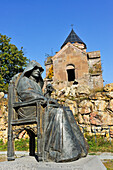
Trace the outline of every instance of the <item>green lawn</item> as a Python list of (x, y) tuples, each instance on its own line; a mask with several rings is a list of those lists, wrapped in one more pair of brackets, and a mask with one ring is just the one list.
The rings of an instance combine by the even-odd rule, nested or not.
[[(111, 143), (109, 142), (111, 141), (107, 141), (104, 137), (100, 136), (97, 136), (96, 138), (96, 142), (95, 140), (95, 136), (91, 136), (85, 135), (86, 138), (89, 145), (89, 153), (104, 152), (113, 152), (113, 139)], [(28, 151), (29, 147), (29, 139), (17, 139), (19, 140), (15, 140), (15, 150), (18, 151)], [(7, 149), (7, 143), (4, 144), (2, 139), (1, 141), (0, 139), (0, 151), (6, 151)]]
[(89, 153), (92, 152), (113, 152), (113, 139), (111, 142), (108, 140), (106, 140), (106, 138), (102, 136), (97, 136), (95, 140), (95, 136), (90, 136), (86, 135), (86, 138), (89, 145)]

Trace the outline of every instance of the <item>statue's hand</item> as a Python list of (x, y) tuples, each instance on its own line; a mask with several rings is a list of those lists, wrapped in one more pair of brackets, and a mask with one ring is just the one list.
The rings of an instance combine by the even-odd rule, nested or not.
[(57, 100), (50, 98), (49, 100), (49, 104), (54, 104), (58, 106), (59, 106), (59, 102), (58, 104)]
[(47, 105), (47, 98), (44, 97), (43, 101), (42, 99), (41, 101), (41, 105), (44, 107), (48, 106)]

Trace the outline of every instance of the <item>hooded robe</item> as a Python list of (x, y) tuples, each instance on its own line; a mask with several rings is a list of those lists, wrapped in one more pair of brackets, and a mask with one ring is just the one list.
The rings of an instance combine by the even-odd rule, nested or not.
[[(78, 159), (78, 158), (86, 156), (88, 151), (87, 146), (88, 146), (81, 131), (80, 130), (74, 118), (72, 111), (67, 107), (62, 106), (58, 105), (47, 104), (46, 108), (46, 112), (45, 114), (48, 118), (47, 117), (46, 127), (44, 133), (44, 147), (45, 161), (52, 161), (59, 162), (72, 161)], [(17, 85), (17, 89), (18, 97), (19, 101), (26, 101), (37, 100), (42, 101), (46, 100), (42, 92), (43, 82), (41, 75), (37, 82), (30, 79), (29, 80), (30, 72), (36, 67), (40, 68), (40, 72), (43, 72), (43, 69), (40, 64), (35, 61), (31, 61), (23, 72), (20, 77)], [(34, 114), (35, 114), (35, 108), (30, 109), (26, 107), (26, 116), (30, 116)], [(30, 110), (32, 110), (32, 114), (31, 112)], [(30, 106), (33, 107), (35, 106)]]

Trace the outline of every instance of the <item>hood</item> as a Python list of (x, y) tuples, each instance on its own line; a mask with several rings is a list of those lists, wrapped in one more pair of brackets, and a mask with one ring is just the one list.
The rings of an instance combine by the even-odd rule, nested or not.
[[(40, 71), (41, 75), (44, 70), (41, 65), (37, 62), (33, 60), (29, 62), (27, 66), (24, 70), (19, 79), (18, 82), (17, 87), (22, 77), (27, 76), (25, 75), (36, 67), (40, 69)], [(40, 76), (39, 80), (41, 88), (42, 88), (44, 83), (42, 77)]]
[(25, 69), (22, 74), (24, 75), (28, 72), (32, 70), (36, 67), (40, 69), (41, 75), (44, 70), (41, 65), (37, 62), (33, 60), (31, 61), (30, 61)]

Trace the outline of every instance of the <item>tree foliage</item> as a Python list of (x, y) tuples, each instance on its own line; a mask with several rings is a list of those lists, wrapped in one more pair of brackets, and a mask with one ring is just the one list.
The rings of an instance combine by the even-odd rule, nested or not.
[(15, 45), (10, 43), (11, 38), (9, 38), (5, 35), (1, 35), (0, 33), (0, 91), (4, 91), (3, 92), (7, 93), (8, 89), (8, 85), (12, 77), (16, 74), (23, 71), (23, 70), (26, 65), (28, 60), (24, 55), (23, 50), (22, 52), (23, 47), (21, 47), (21, 50), (18, 50), (18, 49)]
[(53, 75), (54, 75), (53, 70), (53, 65), (51, 65), (49, 69), (48, 76), (47, 77), (48, 79), (52, 79)]

